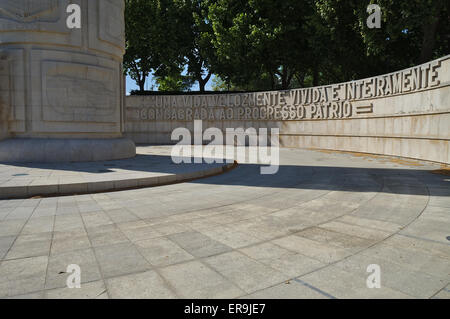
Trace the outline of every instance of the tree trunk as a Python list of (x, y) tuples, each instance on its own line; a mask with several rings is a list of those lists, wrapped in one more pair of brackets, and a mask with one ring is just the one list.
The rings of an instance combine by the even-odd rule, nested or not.
[(205, 85), (206, 85), (203, 81), (199, 81), (199, 90), (200, 92), (204, 92), (205, 90)]
[(317, 67), (314, 67), (313, 70), (313, 86), (318, 86), (319, 84), (319, 72)]
[(296, 79), (299, 85), (299, 87), (304, 87), (304, 74), (302, 73), (299, 73), (295, 74)]
[(282, 75), (281, 73), (282, 83), (282, 88), (283, 90), (287, 89), (287, 70), (286, 70), (283, 68), (284, 69)]
[(283, 90), (287, 90), (289, 87), (292, 79), (293, 73), (290, 74), (289, 69), (288, 67), (283, 66), (283, 72), (279, 73), (282, 83), (281, 82), (281, 87)]
[(198, 77), (199, 89), (200, 92), (204, 92), (205, 91), (205, 87), (208, 82), (210, 79), (212, 74), (209, 72), (207, 76), (203, 79), (201, 75), (201, 73)]
[(436, 31), (438, 23), (438, 19), (433, 17), (433, 21), (429, 24), (425, 25), (423, 29), (424, 32), (423, 37), (422, 47), (419, 60), (419, 64), (424, 63), (431, 60), (433, 56), (433, 53), (435, 42)]
[(275, 88), (275, 81), (274, 74), (272, 72), (268, 72), (270, 73), (271, 85), (271, 89), (274, 90)]
[(290, 72), (292, 73), (288, 75), (287, 80), (287, 84), (286, 82), (287, 86), (286, 89), (290, 88), (292, 79), (294, 75), (294, 72)]
[(423, 39), (421, 51), (419, 60), (419, 64), (424, 63), (430, 61), (433, 57), (433, 52), (435, 44), (436, 38), (436, 33), (440, 18), (440, 13), (442, 8), (443, 2), (442, 0), (437, 0), (434, 5), (433, 12), (428, 20), (429, 21), (424, 22), (423, 29)]
[(136, 63), (133, 63), (132, 65), (133, 69), (137, 76), (137, 79), (134, 79), (138, 85), (139, 87), (140, 92), (144, 92), (145, 90), (145, 86), (146, 76), (145, 72), (141, 73)]
[(142, 81), (141, 79), (138, 83), (140, 90), (140, 92), (144, 92), (145, 90), (145, 80)]

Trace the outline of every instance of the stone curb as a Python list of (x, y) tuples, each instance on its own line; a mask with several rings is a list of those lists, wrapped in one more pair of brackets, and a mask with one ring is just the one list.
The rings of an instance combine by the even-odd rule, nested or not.
[(0, 199), (23, 199), (40, 196), (41, 197), (66, 196), (119, 191), (160, 186), (181, 183), (222, 174), (233, 169), (238, 165), (236, 161), (233, 163), (229, 163), (223, 166), (202, 170), (177, 174), (171, 174), (141, 178), (91, 182), (64, 184), (52, 184), (44, 185), (0, 187)]

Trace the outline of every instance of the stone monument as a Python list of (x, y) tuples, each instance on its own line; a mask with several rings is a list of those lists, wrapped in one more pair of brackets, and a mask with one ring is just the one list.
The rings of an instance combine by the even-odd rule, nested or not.
[[(54, 162), (107, 160), (135, 157), (136, 149), (133, 141), (123, 138), (124, 82), (122, 67), (122, 59), (124, 52), (124, 0), (0, 0), (0, 162)], [(79, 14), (80, 25), (74, 28), (69, 22), (72, 14)], [(72, 11), (74, 4), (79, 10)]]
[(437, 59), (411, 68), (369, 78), (321, 86), (278, 91), (219, 94), (130, 96), (126, 97), (125, 134), (137, 143), (168, 144), (173, 142), (171, 134), (175, 128), (183, 127), (188, 128), (193, 134), (194, 120), (202, 120), (204, 130), (211, 127), (220, 128), (224, 131), (228, 128), (242, 128), (246, 129), (259, 128), (280, 128), (280, 145), (284, 147), (320, 149), (386, 155), (426, 160), (450, 165), (450, 54)]

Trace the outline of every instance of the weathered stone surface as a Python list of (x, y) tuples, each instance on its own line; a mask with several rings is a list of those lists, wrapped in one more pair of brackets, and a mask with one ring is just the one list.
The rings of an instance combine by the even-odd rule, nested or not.
[(185, 127), (192, 132), (194, 119), (203, 120), (203, 131), (209, 127), (216, 127), (224, 131), (228, 128), (280, 128), (280, 146), (337, 150), (388, 155), (422, 159), (450, 164), (450, 106), (448, 102), (450, 98), (450, 55), (439, 59), (401, 71), (366, 79), (318, 87), (277, 91), (228, 94), (162, 96), (130, 96), (126, 98), (125, 132), (128, 137), (139, 143), (171, 144), (179, 141), (171, 141), (171, 132), (178, 127)]
[[(163, 150), (165, 154), (168, 147), (142, 146), (138, 148), (138, 156), (134, 158), (111, 161), (94, 161), (86, 163), (71, 163), (63, 162), (55, 163), (9, 163), (0, 164), (0, 199), (11, 198), (18, 198), (49, 195), (62, 195), (123, 190), (133, 187), (149, 187), (174, 182), (180, 183), (192, 179), (202, 178), (219, 174), (233, 167), (233, 164), (218, 163), (210, 164), (194, 164), (174, 165), (170, 156), (160, 154)], [(79, 160), (82, 147), (77, 146), (78, 151), (67, 154), (73, 154), (73, 158), (67, 157), (65, 153), (58, 153), (52, 157), (51, 152), (37, 153), (30, 152), (27, 158), (34, 157), (38, 162), (42, 162), (44, 159), (53, 160), (57, 159), (75, 161)], [(9, 153), (6, 145), (10, 145), (11, 151), (20, 141), (8, 140), (0, 144), (0, 156), (20, 158), (17, 151)], [(134, 144), (126, 139), (104, 140), (103, 146), (113, 143), (110, 150), (116, 154), (113, 144), (118, 144), (128, 148), (130, 152), (134, 150)], [(48, 141), (34, 140), (27, 140), (21, 150), (26, 151), (28, 146), (30, 150), (35, 150), (40, 144), (44, 144)], [(98, 211), (100, 208), (96, 205), (91, 203), (80, 208), (81, 213)], [(60, 140), (54, 144), (52, 139), (52, 145), (62, 148), (66, 144), (73, 144), (74, 140)], [(92, 145), (83, 156), (93, 156), (98, 159), (99, 153), (95, 153), (95, 149)], [(127, 220), (131, 216), (126, 216), (120, 212), (115, 216), (117, 220)], [(39, 212), (42, 216), (55, 213), (56, 206), (53, 211), (48, 209)], [(32, 213), (28, 210), (24, 210), (17, 213), (26, 217)], [(69, 213), (74, 207), (63, 208)], [(91, 143), (91, 140), (83, 140), (79, 143)], [(39, 153), (42, 157), (38, 158)]]
[(9, 139), (0, 143), (0, 158), (2, 162), (7, 163), (33, 162), (44, 163), (78, 162), (112, 160), (121, 159), (125, 157), (134, 157), (136, 154), (136, 148), (132, 140), (125, 138), (99, 139), (38, 139), (28, 138), (26, 139)]
[[(448, 298), (450, 260), (448, 199), (449, 195), (449, 176), (429, 173), (441, 165), (413, 160), (407, 161), (378, 156), (356, 156), (348, 154), (282, 148), (280, 152), (281, 166), (279, 172), (268, 179), (252, 164), (242, 164), (225, 174), (186, 183), (108, 193), (14, 200), (0, 200), (0, 298), (307, 298)], [(66, 289), (66, 266), (77, 263), (81, 268), (81, 289)], [(381, 288), (367, 287), (368, 265), (380, 265)], [(161, 156), (170, 152), (171, 147), (155, 147)], [(155, 165), (142, 165), (148, 170), (162, 171)], [(67, 178), (74, 170), (60, 171)], [(85, 167), (92, 164), (80, 163), (77, 168)]]
[[(135, 157), (135, 147), (133, 142), (122, 138), (122, 121), (124, 86), (122, 71), (122, 58), (124, 51), (124, 2), (119, 0), (94, 0), (90, 1), (44, 0), (23, 1), (1, 0), (0, 17), (0, 139), (12, 138), (5, 142), (0, 142), (0, 161), (35, 162), (87, 161)], [(76, 4), (81, 6), (81, 28), (69, 28), (67, 21), (70, 14), (66, 12), (69, 4)]]

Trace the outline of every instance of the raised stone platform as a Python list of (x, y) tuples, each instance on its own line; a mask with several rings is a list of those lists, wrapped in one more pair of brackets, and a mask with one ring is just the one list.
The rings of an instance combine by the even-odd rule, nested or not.
[[(189, 164), (177, 165), (172, 162), (169, 147), (138, 147), (137, 157), (123, 160), (68, 163), (6, 163), (0, 164), (0, 199), (15, 198), (24, 198), (36, 196), (55, 195), (66, 195), (113, 191), (142, 187), (147, 187), (186, 181), (203, 177), (219, 174), (233, 166), (233, 164)], [(32, 157), (33, 151), (43, 154), (37, 150), (38, 146), (46, 147), (38, 143), (33, 143), (34, 147), (28, 151)], [(85, 155), (80, 155), (73, 151), (75, 159)], [(3, 151), (0, 144), (0, 153)]]
[(120, 159), (131, 158), (136, 155), (136, 148), (134, 142), (129, 139), (123, 138), (115, 139), (10, 139), (0, 142), (0, 162), (41, 163), (80, 162), (115, 160)]

